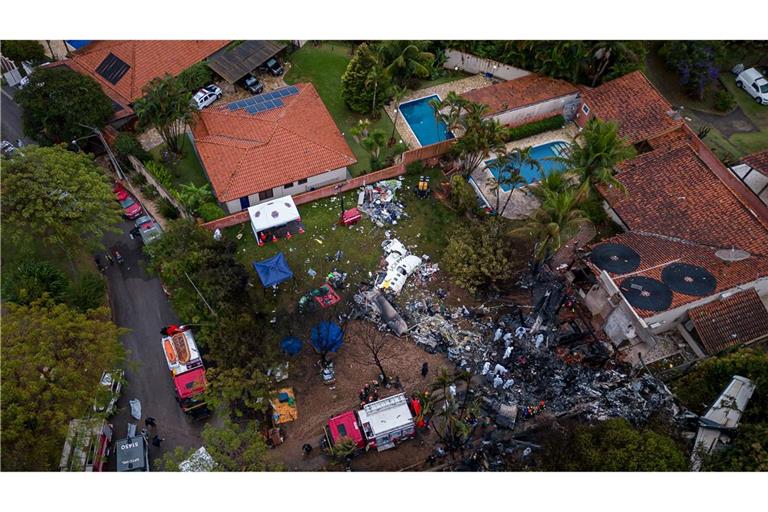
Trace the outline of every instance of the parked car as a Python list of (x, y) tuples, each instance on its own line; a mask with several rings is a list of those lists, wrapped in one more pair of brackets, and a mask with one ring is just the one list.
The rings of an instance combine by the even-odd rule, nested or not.
[(143, 215), (135, 221), (134, 228), (131, 232), (132, 235), (141, 239), (144, 244), (147, 245), (156, 240), (162, 237), (163, 231), (159, 224), (151, 217), (147, 215)]
[(121, 183), (116, 182), (113, 188), (113, 193), (115, 194), (117, 201), (122, 201), (126, 199), (130, 195)]
[(264, 89), (264, 85), (254, 76), (251, 74), (247, 74), (242, 81), (242, 86), (247, 90), (253, 94), (258, 94), (262, 93)]
[(263, 70), (270, 72), (273, 76), (280, 76), (285, 72), (277, 59), (273, 57), (268, 60), (262, 67)]
[(192, 106), (197, 109), (200, 110), (210, 105), (222, 96), (222, 90), (214, 84), (209, 85), (204, 87), (197, 92), (193, 97), (191, 101)]
[(135, 219), (140, 216), (143, 212), (141, 205), (131, 195), (127, 195), (124, 199), (119, 201), (121, 206), (123, 209), (123, 215), (128, 219)]
[(17, 148), (10, 142), (6, 140), (2, 140), (2, 142), (1, 151), (2, 155), (9, 157), (11, 156), (16, 152)]
[(123, 370), (118, 369), (111, 371), (103, 371), (100, 381), (101, 387), (93, 405), (93, 411), (100, 413), (105, 413), (107, 417), (111, 416), (115, 411), (115, 407), (121, 392), (124, 375)]
[(755, 100), (759, 104), (768, 105), (768, 81), (756, 68), (750, 68), (740, 72), (736, 77), (736, 85), (748, 92)]

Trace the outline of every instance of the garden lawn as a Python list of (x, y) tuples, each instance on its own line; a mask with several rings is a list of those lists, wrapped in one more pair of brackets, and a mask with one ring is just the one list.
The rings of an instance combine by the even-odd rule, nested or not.
[[(358, 122), (366, 117), (350, 110), (343, 101), (341, 94), (341, 78), (351, 58), (351, 46), (343, 43), (325, 42), (316, 47), (310, 42), (290, 56), (291, 67), (285, 76), (285, 81), (290, 84), (309, 81), (313, 84), (359, 162), (348, 168), (353, 177), (370, 172), (369, 155), (352, 137), (350, 131)], [(382, 109), (380, 118), (371, 124), (371, 129), (383, 129), (389, 138), (394, 126), (386, 113)], [(385, 148), (382, 155), (383, 159), (387, 156)]]
[(162, 144), (149, 151), (154, 160), (164, 165), (172, 173), (174, 185), (177, 187), (181, 184), (193, 184), (197, 186), (201, 186), (209, 183), (208, 179), (190, 141), (186, 135), (181, 135), (184, 139), (182, 146), (182, 157), (178, 160), (174, 162), (163, 162), (162, 157), (163, 152), (166, 146)]
[[(283, 240), (258, 247), (249, 223), (228, 228), (225, 233), (227, 237), (234, 238), (240, 232), (243, 236), (238, 242), (238, 257), (252, 273), (251, 277), (255, 286), (261, 287), (261, 283), (253, 270), (252, 262), (267, 259), (282, 250), (295, 276), (295, 282), (289, 281), (279, 287), (276, 293), (265, 291), (264, 300), (273, 303), (275, 307), (292, 310), (303, 294), (322, 285), (325, 276), (335, 268), (349, 274), (348, 281), (352, 286), (346, 290), (357, 289), (357, 283), (370, 278), (377, 269), (382, 256), (381, 243), (385, 238), (384, 231), (389, 230), (417, 255), (428, 254), (432, 260), (439, 261), (447, 242), (447, 236), (463, 218), (458, 216), (449, 208), (435, 198), (417, 199), (413, 191), (419, 176), (406, 176), (402, 187), (398, 192), (398, 197), (405, 202), (408, 218), (404, 218), (398, 225), (379, 229), (365, 216), (356, 226), (342, 227), (337, 224), (341, 210), (341, 198), (334, 197), (299, 206), (299, 210), (306, 232), (289, 240)], [(423, 172), (430, 177), (434, 189), (443, 177), (439, 168)], [(357, 204), (357, 190), (344, 194), (344, 204), (347, 209)], [(332, 259), (338, 250), (343, 251), (343, 256), (338, 263)], [(313, 278), (307, 273), (311, 267), (318, 274)]]

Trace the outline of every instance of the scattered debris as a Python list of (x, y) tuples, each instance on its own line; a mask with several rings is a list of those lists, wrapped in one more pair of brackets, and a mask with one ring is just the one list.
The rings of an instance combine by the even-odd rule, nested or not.
[(399, 179), (381, 181), (364, 187), (358, 196), (358, 210), (368, 215), (372, 222), (379, 227), (384, 227), (384, 225), (396, 225), (399, 220), (407, 215), (403, 204), (395, 200), (395, 196), (396, 192), (402, 185)]

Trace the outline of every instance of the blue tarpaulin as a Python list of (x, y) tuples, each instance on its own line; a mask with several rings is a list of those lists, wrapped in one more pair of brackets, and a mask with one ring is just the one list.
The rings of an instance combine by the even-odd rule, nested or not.
[(258, 262), (253, 262), (253, 267), (258, 274), (264, 287), (272, 287), (294, 276), (288, 265), (282, 252), (281, 252), (271, 258)]
[(312, 328), (311, 335), (312, 345), (320, 352), (336, 352), (343, 342), (343, 331), (339, 325), (333, 322), (327, 321), (323, 321)]
[(77, 50), (85, 46), (91, 42), (91, 40), (66, 40), (67, 45), (68, 44), (76, 50)]
[(283, 339), (280, 344), (283, 351), (287, 354), (291, 356), (298, 354), (302, 350), (303, 343), (300, 339), (291, 336)]

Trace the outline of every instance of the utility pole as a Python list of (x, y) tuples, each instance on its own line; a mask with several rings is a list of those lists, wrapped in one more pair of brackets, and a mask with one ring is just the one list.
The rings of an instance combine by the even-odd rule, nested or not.
[(195, 284), (191, 279), (185, 270), (184, 274), (197, 293), (208, 308), (214, 316), (218, 317), (217, 313), (216, 313), (206, 300)]
[(118, 176), (121, 180), (125, 180), (125, 176), (118, 161), (112, 152), (111, 148), (104, 138), (100, 130), (97, 128), (82, 124), (83, 123), (77, 123), (83, 127), (89, 129), (97, 136), (103, 145), (108, 155), (110, 161), (115, 169)]

